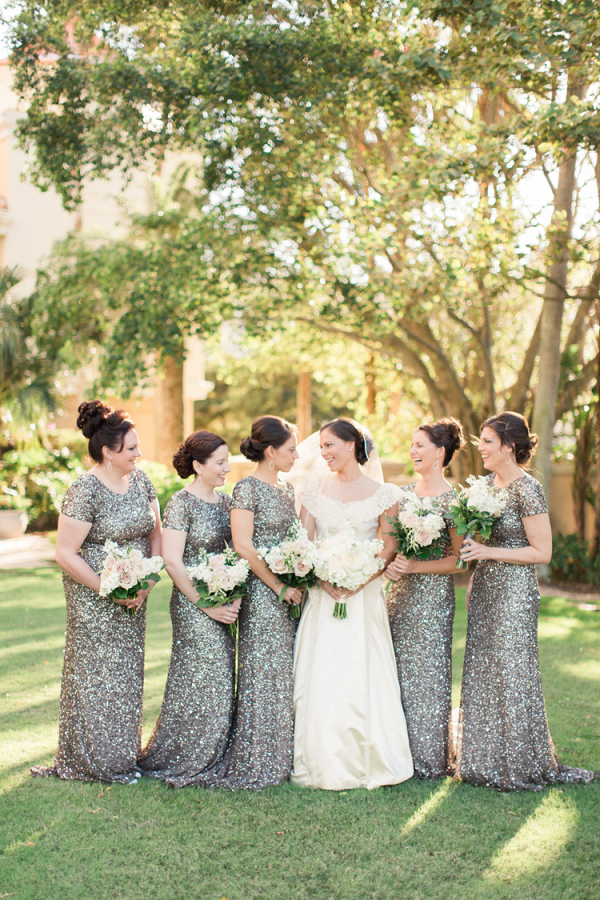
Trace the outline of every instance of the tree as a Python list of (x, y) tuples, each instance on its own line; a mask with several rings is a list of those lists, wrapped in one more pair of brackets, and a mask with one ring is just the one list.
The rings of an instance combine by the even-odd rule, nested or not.
[[(506, 4), (492, 1), (420, 5), (421, 21), (395, 3), (302, 4), (296, 8), (255, 3), (129, 3), (124, 11), (113, 2), (100, 3), (67, 28), (67, 12), (59, 0), (49, 0), (41, 14), (37, 3), (25, 3), (13, 33), (17, 86), (31, 102), (21, 135), (38, 153), (33, 173), (39, 184), (54, 183), (68, 202), (76, 203), (84, 179), (118, 167), (129, 169), (170, 149), (193, 147), (203, 151), (206, 204), (217, 227), (211, 246), (235, 248), (237, 264), (231, 277), (249, 329), (260, 330), (273, 311), (311, 323), (314, 328), (359, 342), (380, 359), (392, 358), (410, 380), (419, 379), (434, 414), (459, 414), (470, 433), (503, 401), (525, 412), (531, 406), (538, 351), (541, 358), (537, 410), (545, 403), (542, 470), (547, 471), (547, 423), (552, 421), (557, 365), (555, 341), (562, 331), (562, 301), (550, 295), (556, 289), (565, 297), (565, 246), (569, 247), (568, 174), (578, 147), (595, 148), (599, 123), (593, 101), (571, 102), (569, 95), (584, 96), (579, 73), (585, 64), (591, 82), (597, 75), (598, 10), (583, 0), (555, 7), (549, 0)], [(538, 247), (526, 247), (521, 236), (532, 223), (519, 207), (519, 183), (532, 167), (547, 171), (553, 159), (561, 169), (561, 188), (553, 222)], [(573, 307), (568, 337), (583, 348), (592, 318)], [(569, 291), (583, 309), (593, 294), (586, 286)], [(40, 50), (51, 50), (60, 56), (52, 67), (40, 63)], [(574, 80), (564, 103), (556, 101), (570, 70)], [(549, 314), (537, 322), (541, 304), (560, 313), (551, 328)], [(593, 376), (587, 371), (570, 391), (585, 390)], [(471, 450), (466, 467), (476, 470), (479, 460)], [(579, 270), (590, 241), (581, 242)], [(545, 246), (551, 262), (542, 264)]]

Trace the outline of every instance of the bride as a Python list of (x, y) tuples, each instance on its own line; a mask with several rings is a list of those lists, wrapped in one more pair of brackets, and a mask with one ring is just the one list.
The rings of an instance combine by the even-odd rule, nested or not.
[[(295, 729), (293, 783), (334, 791), (363, 787), (371, 789), (404, 781), (412, 776), (413, 769), (384, 595), (379, 573), (353, 593), (324, 582), (310, 590), (296, 638), (294, 654), (294, 703)], [(381, 554), (387, 566), (397, 550), (386, 517), (396, 514), (395, 488), (384, 483), (380, 463), (370, 433), (341, 417), (327, 424), (299, 446), (299, 472), (287, 477), (299, 488), (302, 506), (300, 516), (311, 537), (331, 536), (349, 521), (359, 541), (372, 540), (380, 531), (385, 544)], [(334, 605), (347, 600), (347, 619), (333, 618)]]

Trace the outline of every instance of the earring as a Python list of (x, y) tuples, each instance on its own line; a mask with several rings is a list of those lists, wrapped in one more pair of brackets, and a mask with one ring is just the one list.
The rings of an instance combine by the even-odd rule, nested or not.
[(107, 467), (107, 471), (110, 472), (112, 471), (112, 461), (109, 459)]
[(274, 461), (272, 458), (269, 463), (269, 469), (272, 470), (276, 467), (274, 465)]
[(201, 473), (197, 473), (196, 483), (199, 485), (202, 485), (203, 483), (202, 477)]
[(507, 465), (511, 463), (512, 459), (511, 455), (509, 454), (507, 454), (505, 458), (505, 460)]
[(436, 460), (432, 467), (435, 471), (436, 470), (439, 468), (439, 461), (437, 458)]

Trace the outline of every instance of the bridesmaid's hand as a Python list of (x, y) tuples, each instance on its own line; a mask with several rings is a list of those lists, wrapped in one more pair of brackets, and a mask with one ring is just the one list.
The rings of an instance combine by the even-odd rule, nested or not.
[[(303, 592), (302, 590), (288, 586), (283, 599), (285, 603), (289, 605), (296, 604), (296, 605), (301, 603)], [(278, 591), (278, 596), (284, 586), (280, 581), (281, 586)]]
[(472, 537), (464, 539), (460, 553), (460, 560), (467, 562), (487, 559), (487, 547), (484, 545), (475, 541)]
[(416, 568), (416, 562), (415, 558), (407, 559), (403, 554), (399, 554), (391, 564), (386, 568), (385, 573), (386, 577), (392, 581), (396, 581), (403, 575), (413, 573)]
[(126, 605), (131, 607), (135, 607), (136, 611), (140, 608), (143, 603), (147, 598), (150, 592), (156, 584), (156, 582), (149, 580), (147, 589), (143, 591), (139, 591), (135, 598), (130, 598)]
[(241, 598), (239, 598), (230, 605), (225, 605), (215, 608), (210, 608), (202, 609), (202, 612), (212, 619), (223, 624), (233, 624), (237, 620), (241, 604)]

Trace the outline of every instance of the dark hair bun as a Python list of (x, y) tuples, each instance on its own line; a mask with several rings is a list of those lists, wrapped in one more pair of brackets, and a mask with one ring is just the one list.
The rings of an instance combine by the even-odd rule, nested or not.
[(112, 408), (108, 406), (99, 400), (95, 400), (88, 402), (83, 402), (79, 405), (78, 410), (77, 426), (88, 440), (102, 427), (109, 415), (113, 412)]
[(106, 447), (116, 452), (120, 452), (123, 448), (126, 434), (136, 426), (124, 410), (116, 410), (99, 400), (92, 401), (81, 403), (78, 408), (77, 426), (88, 440), (88, 451), (90, 456), (95, 462), (102, 464), (105, 459), (101, 448)]
[(526, 466), (534, 454), (538, 444), (538, 438), (536, 434), (530, 432), (527, 419), (519, 413), (507, 411), (491, 417), (482, 424), (481, 429), (488, 427), (495, 431), (500, 438), (503, 445), (514, 450), (515, 460), (519, 466)]
[(257, 418), (253, 421), (251, 435), (243, 439), (240, 444), (240, 452), (248, 459), (254, 462), (261, 462), (265, 457), (265, 451), (270, 445), (276, 449), (282, 446), (296, 431), (296, 427), (280, 417), (266, 415)]
[(218, 435), (207, 431), (202, 430), (189, 435), (183, 444), (180, 444), (172, 458), (173, 466), (180, 477), (184, 479), (189, 477), (196, 472), (192, 463), (196, 461), (203, 465), (219, 447), (226, 445), (226, 441)]
[(320, 430), (330, 429), (339, 439), (349, 443), (353, 442), (355, 446), (355, 456), (359, 465), (366, 465), (368, 461), (368, 456), (374, 448), (374, 442), (363, 433), (351, 420), (344, 417), (339, 418), (323, 424)]
[(436, 446), (444, 449), (444, 459), (443, 466), (445, 467), (449, 465), (455, 453), (462, 449), (466, 444), (461, 423), (456, 419), (452, 417), (444, 417), (431, 424), (427, 423), (420, 425), (418, 430), (424, 431), (429, 437), (432, 443)]

